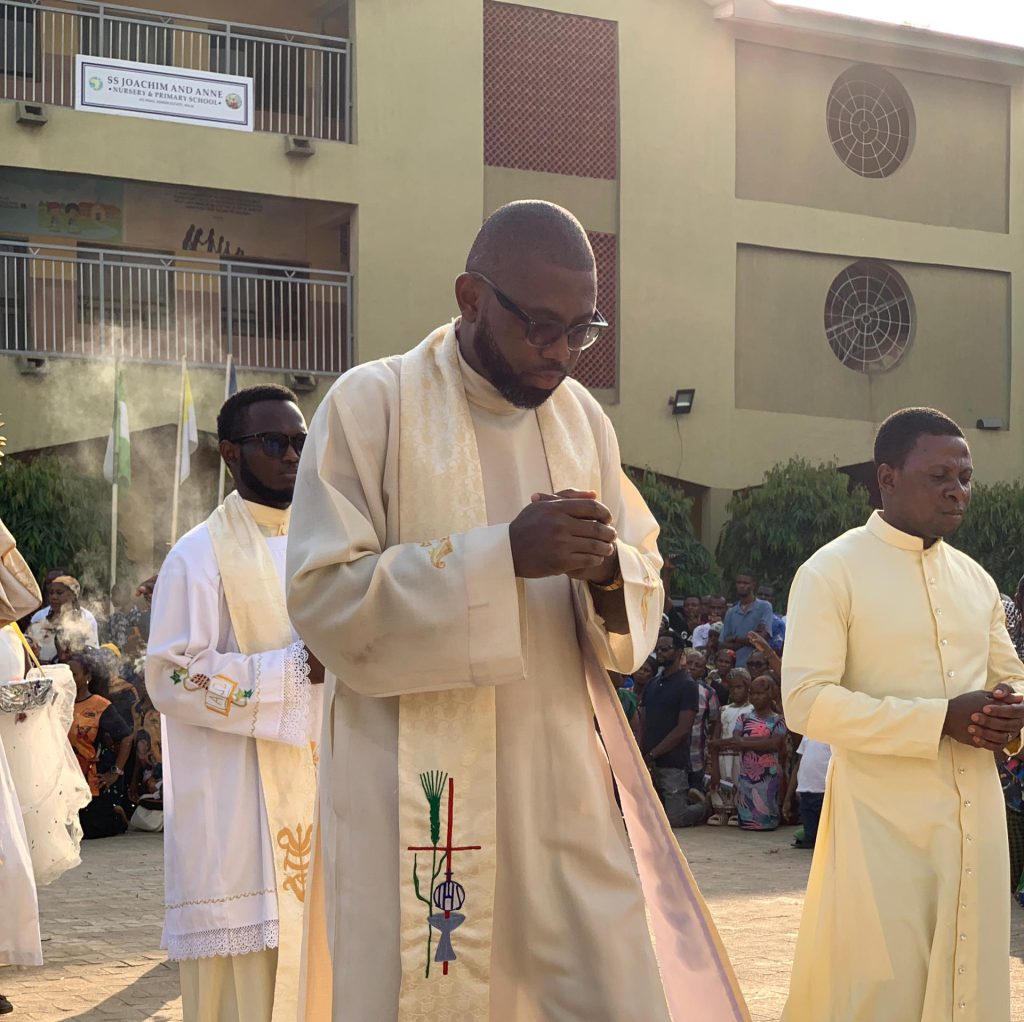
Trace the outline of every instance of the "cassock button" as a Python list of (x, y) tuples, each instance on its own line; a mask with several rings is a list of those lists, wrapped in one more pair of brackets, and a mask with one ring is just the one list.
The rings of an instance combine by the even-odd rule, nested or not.
[(957, 972), (961, 975), (965, 974), (966, 970), (964, 966), (959, 966)]
[(964, 932), (959, 935), (959, 938), (962, 942), (967, 940), (967, 936)]
[(970, 799), (966, 799), (963, 804), (965, 808), (969, 808), (973, 805)]
[(940, 608), (935, 608), (935, 614), (937, 615), (941, 615), (942, 611)]
[(965, 871), (965, 872), (967, 876), (973, 876), (973, 869), (968, 867)]
[(947, 676), (951, 679), (955, 677), (955, 671), (951, 670), (947, 672)]
[(960, 906), (962, 910), (966, 910), (967, 908), (967, 904), (965, 903), (961, 903), (961, 906)]
[(959, 1008), (963, 1010), (967, 1007), (966, 1001), (962, 1000), (959, 1003)]
[(943, 647), (948, 646), (948, 640), (946, 639), (942, 639), (940, 643)]
[(966, 768), (960, 767), (959, 767), (957, 771), (959, 775), (964, 775), (966, 772)]
[(965, 835), (967, 841), (969, 842), (973, 841), (973, 836), (969, 833)]
[(935, 586), (936, 584), (936, 579), (932, 578), (931, 577), (928, 581), (929, 586)]

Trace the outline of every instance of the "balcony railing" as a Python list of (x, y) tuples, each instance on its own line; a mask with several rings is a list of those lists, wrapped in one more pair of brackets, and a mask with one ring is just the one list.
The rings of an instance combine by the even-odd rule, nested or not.
[(80, 247), (46, 246), (0, 241), (0, 351), (39, 355), (120, 358), (156, 362), (188, 361), (195, 364), (222, 365), (230, 352), (239, 367), (339, 374), (351, 365), (351, 273), (268, 263), (217, 260)]
[(0, 98), (74, 107), (76, 53), (146, 63), (253, 77), (256, 130), (350, 142), (351, 46), (347, 39), (253, 26), (80, 0), (36, 2), (0, 2)]

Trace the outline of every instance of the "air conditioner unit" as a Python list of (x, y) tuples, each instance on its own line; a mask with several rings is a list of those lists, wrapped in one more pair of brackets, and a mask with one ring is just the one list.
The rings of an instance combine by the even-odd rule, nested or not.
[(314, 391), (317, 387), (317, 379), (315, 375), (311, 373), (303, 373), (291, 373), (288, 377), (288, 384), (292, 390), (298, 393), (308, 393)]
[(47, 373), (49, 365), (47, 356), (37, 355), (23, 355), (18, 357), (17, 363), (19, 372), (23, 375), (42, 375)]
[(48, 122), (45, 104), (31, 102), (19, 101), (16, 104), (16, 119), (17, 123), (36, 127), (40, 127)]
[(285, 137), (285, 145), (284, 150), (286, 155), (291, 157), (306, 158), (311, 157), (316, 151), (314, 143), (311, 138), (303, 136), (293, 136), (289, 135)]

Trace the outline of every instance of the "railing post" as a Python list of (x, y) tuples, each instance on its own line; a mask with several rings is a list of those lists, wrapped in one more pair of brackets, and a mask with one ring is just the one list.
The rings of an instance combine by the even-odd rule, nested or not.
[(104, 255), (101, 249), (98, 254), (99, 258), (98, 264), (99, 268), (98, 276), (99, 286), (99, 313), (100, 329), (101, 349), (105, 342), (106, 333), (105, 306), (105, 270)]
[(108, 57), (108, 50), (105, 34), (105, 7), (101, 4), (98, 8), (98, 17), (97, 24), (99, 53), (97, 55), (103, 57)]
[(235, 65), (235, 60), (233, 52), (232, 42), (231, 23), (226, 21), (225, 26), (224, 41), (225, 53), (225, 69), (224, 73), (231, 74), (236, 74)]
[(233, 298), (232, 275), (232, 264), (229, 260), (226, 264), (226, 274), (225, 278), (227, 289), (226, 318), (227, 319), (226, 330), (227, 353), (233, 355)]

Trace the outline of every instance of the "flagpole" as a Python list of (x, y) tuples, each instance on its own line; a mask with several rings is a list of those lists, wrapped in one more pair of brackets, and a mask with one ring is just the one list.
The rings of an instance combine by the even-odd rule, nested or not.
[[(218, 506), (223, 503), (225, 494), (226, 476), (226, 465), (221, 457), (219, 467), (219, 476), (218, 495), (217, 502)], [(226, 401), (229, 396), (233, 354), (229, 352), (227, 356), (225, 377), (224, 400)]]
[(121, 441), (120, 434), (120, 409), (117, 385), (119, 365), (115, 356), (114, 369), (114, 404), (115, 412), (112, 429), (114, 440), (114, 447), (112, 465), (111, 526), (110, 573), (108, 596), (109, 613), (113, 614), (113, 604), (112, 589), (116, 583), (117, 561), (118, 494), (119, 475), (120, 467), (119, 446)]
[(171, 547), (176, 542), (178, 529), (178, 508), (179, 498), (183, 432), (184, 425), (186, 360), (183, 356), (177, 431), (177, 438), (172, 497), (172, 511), (170, 543)]

